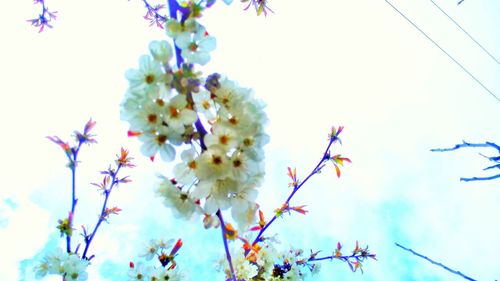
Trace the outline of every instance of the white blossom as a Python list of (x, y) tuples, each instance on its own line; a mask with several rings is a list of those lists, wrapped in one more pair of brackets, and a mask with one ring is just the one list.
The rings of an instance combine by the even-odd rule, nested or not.
[(164, 64), (167, 64), (172, 57), (173, 53), (172, 51), (172, 47), (170, 45), (167, 41), (161, 40), (163, 41), (152, 41), (149, 45), (149, 47), (151, 54), (155, 60), (160, 62)]
[(181, 183), (187, 185), (192, 184), (196, 178), (195, 173), (198, 167), (196, 151), (192, 147), (191, 149), (186, 150), (181, 153), (181, 158), (182, 162), (174, 166), (173, 170), (176, 180)]
[(191, 197), (191, 194), (183, 191), (179, 188), (174, 185), (170, 180), (164, 180), (157, 189), (157, 193), (164, 199), (164, 205), (173, 209), (173, 212), (176, 217), (189, 218), (197, 211), (198, 207), (195, 202)]
[[(252, 280), (253, 277), (257, 276), (259, 269), (257, 265), (253, 264), (245, 258), (243, 251), (239, 249), (240, 250), (234, 251), (231, 253), (234, 272), (237, 280)], [(225, 257), (224, 257), (219, 260), (219, 267), (224, 270), (227, 278), (231, 277), (229, 267), (227, 261)]]
[(201, 90), (197, 93), (193, 93), (193, 98), (197, 112), (203, 113), (208, 120), (214, 120), (216, 116), (215, 111), (215, 106), (214, 102), (211, 98), (211, 96), (210, 92)]
[(171, 129), (179, 133), (184, 133), (184, 126), (188, 125), (192, 125), (198, 118), (194, 111), (186, 108), (187, 103), (185, 95), (177, 95), (171, 99), (168, 103), (166, 107), (166, 112), (164, 118), (164, 120)]
[(209, 180), (224, 179), (230, 172), (230, 162), (228, 157), (224, 151), (217, 147), (212, 147), (203, 152), (198, 159), (199, 168), (196, 171), (196, 176), (201, 180)]
[(128, 275), (129, 279), (127, 280), (132, 281), (149, 281), (152, 273), (153, 269), (152, 267), (141, 262), (140, 262), (136, 264), (135, 264), (133, 268), (129, 268)]
[(236, 148), (238, 144), (238, 139), (237, 135), (235, 131), (221, 126), (214, 125), (212, 128), (212, 133), (205, 135), (204, 141), (206, 146), (210, 148), (211, 147), (217, 147), (226, 152), (230, 151), (232, 149)]
[(35, 277), (38, 279), (42, 278), (48, 274), (56, 274), (62, 276), (69, 281), (83, 281), (87, 280), (88, 276), (86, 271), (89, 261), (80, 259), (78, 255), (72, 253), (68, 253), (64, 251), (60, 248), (56, 248), (55, 250), (48, 253), (43, 257), (39, 264), (36, 265), (34, 269), (35, 273)]
[(190, 63), (196, 63), (201, 65), (205, 65), (210, 60), (210, 56), (209, 52), (213, 51), (216, 47), (216, 39), (213, 37), (207, 34), (204, 28), (200, 28), (194, 33), (182, 32), (176, 37), (175, 42), (181, 50), (181, 54), (184, 59)]
[(147, 91), (154, 90), (158, 87), (157, 83), (163, 80), (164, 77), (161, 66), (159, 62), (154, 60), (148, 55), (142, 55), (139, 60), (139, 69), (129, 69), (126, 73), (126, 78), (129, 80), (130, 88), (137, 90), (142, 90)]
[(180, 136), (178, 135), (167, 127), (163, 126), (158, 131), (146, 132), (140, 135), (139, 138), (143, 143), (141, 147), (141, 151), (145, 156), (149, 157), (153, 157), (159, 152), (162, 159), (167, 162), (172, 161), (175, 157), (175, 149), (169, 142), (176, 144), (180, 143)]

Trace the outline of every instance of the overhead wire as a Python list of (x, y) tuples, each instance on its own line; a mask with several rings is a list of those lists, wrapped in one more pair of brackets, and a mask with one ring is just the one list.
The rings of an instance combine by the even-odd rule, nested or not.
[(390, 6), (406, 20), (413, 26), (430, 41), (444, 53), (475, 81), (485, 90), (498, 101), (500, 102), (500, 98), (499, 98), (488, 88), (477, 78), (466, 68), (458, 61), (445, 50), (435, 41), (420, 28), (411, 20), (391, 3), (387, 0), (383, 0)]
[(474, 42), (490, 57), (498, 64), (500, 64), (500, 61), (499, 61), (484, 47), (471, 35), (458, 23), (447, 13), (438, 5), (432, 0), (428, 0), (437, 8), (449, 19), (464, 33)]

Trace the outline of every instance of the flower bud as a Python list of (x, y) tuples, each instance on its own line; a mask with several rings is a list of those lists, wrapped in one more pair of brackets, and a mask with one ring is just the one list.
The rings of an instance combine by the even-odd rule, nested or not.
[(152, 55), (154, 59), (161, 62), (165, 64), (170, 60), (173, 54), (172, 48), (168, 42), (166, 41), (153, 41), (149, 44), (149, 48)]

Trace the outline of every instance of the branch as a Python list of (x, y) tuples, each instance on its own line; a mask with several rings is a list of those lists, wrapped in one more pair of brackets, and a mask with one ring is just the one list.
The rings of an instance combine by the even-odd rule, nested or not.
[[(293, 187), (294, 187), (291, 193), (288, 197), (285, 202), (282, 206), (289, 206), (289, 202), (300, 188), (315, 174), (321, 171), (325, 164), (325, 162), (331, 159), (330, 151), (330, 147), (337, 141), (341, 142), (338, 136), (342, 131), (343, 127), (339, 126), (338, 131), (334, 129), (336, 128), (332, 128), (332, 133), (329, 138), (329, 142), (323, 154), (321, 159), (316, 166), (308, 176), (299, 184), (297, 179), (295, 175), (289, 175), (294, 177)], [(279, 216), (275, 215), (270, 221), (265, 224), (259, 232), (257, 236), (252, 243), (252, 246), (259, 242), (263, 234), (268, 228), (276, 219)], [(245, 257), (251, 251), (247, 250), (245, 252)]]
[(419, 257), (428, 261), (433, 264), (438, 266), (448, 271), (449, 272), (459, 276), (467, 280), (476, 281), (476, 279), (474, 279), (465, 275), (459, 271), (453, 270), (446, 266), (441, 263), (435, 261), (410, 249), (403, 246), (397, 243), (395, 243), (396, 246), (402, 248), (402, 249), (411, 253)]
[(46, 26), (50, 28), (52, 28), (51, 21), (56, 19), (56, 15), (57, 11), (49, 11), (48, 7), (45, 6), (45, 1), (43, 0), (34, 0), (34, 4), (39, 4), (42, 6), (42, 10), (40, 14), (39, 14), (37, 18), (26, 20), (31, 23), (32, 26), (39, 27), (39, 33), (43, 31), (45, 27)]
[[(457, 144), (453, 147), (449, 148), (443, 148), (431, 149), (432, 152), (445, 152), (457, 150), (463, 148), (471, 147), (475, 148), (482, 147), (490, 147), (496, 149), (500, 155), (500, 146), (492, 142), (478, 143), (470, 143), (463, 141), (463, 144)], [(500, 174), (487, 177), (478, 177), (464, 178), (460, 178), (460, 181), (466, 181), (464, 182), (475, 181), (483, 181), (492, 180), (498, 178), (500, 178)], [(490, 157), (480, 154), (481, 155), (491, 161), (495, 163), (494, 165), (484, 168), (483, 170), (488, 170), (496, 168), (500, 168), (500, 156), (494, 156)]]
[(475, 181), (483, 181), (492, 180), (498, 178), (500, 178), (500, 174), (499, 174), (488, 177), (480, 177), (464, 178), (460, 178), (460, 181), (466, 181), (464, 182)]
[(221, 211), (219, 209), (216, 214), (220, 221), (220, 226), (222, 231), (222, 235), (226, 256), (229, 265), (231, 277), (230, 281), (237, 281), (233, 266), (231, 257), (227, 241), (226, 232), (226, 228)]
[(358, 268), (363, 273), (362, 264), (365, 260), (369, 259), (377, 260), (376, 255), (369, 252), (368, 247), (363, 248), (359, 247), (358, 241), (356, 241), (356, 246), (351, 255), (342, 255), (341, 250), (343, 246), (339, 243), (337, 244), (337, 248), (331, 256), (327, 256), (318, 258), (315, 257), (319, 252), (311, 252), (311, 256), (307, 260), (306, 264), (313, 262), (327, 260), (331, 260), (336, 259), (347, 263), (352, 271), (355, 272)]
[(78, 163), (78, 154), (83, 144), (88, 144), (97, 143), (90, 132), (96, 124), (91, 118), (85, 125), (83, 132), (75, 131), (74, 136), (77, 142), (76, 146), (71, 146), (66, 142), (62, 141), (58, 136), (48, 136), (47, 138), (61, 147), (69, 161), (67, 165), (71, 170), (72, 176), (72, 191), (71, 210), (67, 219), (61, 220), (59, 221), (60, 225), (57, 227), (61, 230), (61, 235), (66, 235), (66, 249), (67, 253), (71, 253), (71, 243), (72, 229), (76, 205), (78, 201), (76, 197), (76, 170)]
[[(109, 215), (109, 211), (107, 208), (107, 204), (110, 194), (114, 187), (120, 183), (120, 180), (118, 180), (117, 176), (122, 166), (121, 162), (117, 167), (116, 171), (108, 170), (108, 172), (111, 176), (111, 184), (109, 188), (103, 186), (105, 198), (103, 204), (98, 220), (90, 236), (85, 233), (84, 232), (85, 247), (82, 255), (82, 259), (87, 259), (89, 260), (93, 257), (87, 258), (86, 255), (91, 243), (96, 233), (102, 222), (106, 220)], [(109, 178), (106, 175), (105, 178)]]
[(164, 6), (166, 5), (160, 4), (154, 6), (148, 3), (148, 1), (144, 0), (143, 0), (143, 4), (144, 3), (147, 10), (147, 12), (144, 16), (144, 19), (149, 20), (151, 26), (155, 25), (160, 28), (163, 29), (163, 24), (167, 21), (167, 17), (163, 15), (162, 15), (158, 12), (166, 7)]
[(466, 147), (492, 147), (498, 150), (500, 154), (500, 146), (499, 146), (492, 142), (478, 143), (470, 143), (463, 141), (463, 143), (461, 144), (456, 144), (454, 147), (450, 148), (443, 148), (431, 149), (432, 152), (442, 152), (451, 151)]

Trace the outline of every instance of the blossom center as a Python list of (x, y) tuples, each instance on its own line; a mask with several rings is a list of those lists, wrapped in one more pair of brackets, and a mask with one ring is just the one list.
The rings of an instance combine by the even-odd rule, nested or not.
[(188, 164), (188, 167), (191, 169), (196, 169), (197, 165), (198, 164), (194, 161), (190, 161)]
[(150, 74), (146, 76), (145, 79), (146, 83), (148, 84), (152, 84), (155, 80), (155, 76), (151, 74)]
[(234, 116), (232, 117), (228, 120), (230, 124), (235, 125), (237, 125), (238, 121)]
[(206, 100), (205, 99), (202, 103), (202, 107), (206, 110), (208, 110), (210, 107), (210, 103)]
[(222, 160), (220, 156), (213, 156), (212, 160), (214, 164), (219, 165), (222, 163)]
[(194, 52), (197, 51), (198, 45), (196, 43), (192, 42), (189, 46), (190, 47), (188, 47), (190, 51)]
[(157, 119), (157, 115), (155, 114), (149, 114), (147, 118), (149, 123), (156, 123)]
[(247, 146), (252, 146), (253, 144), (253, 140), (248, 138), (245, 138), (243, 142), (244, 145)]
[(225, 135), (221, 135), (223, 136), (220, 136), (219, 140), (221, 144), (226, 145), (228, 144), (229, 138)]
[(156, 137), (156, 139), (158, 143), (158, 144), (162, 144), (166, 142), (167, 138), (167, 136), (165, 135), (160, 135)]
[(165, 102), (161, 99), (157, 99), (156, 102), (159, 106), (164, 106)]
[(175, 118), (178, 117), (179, 113), (177, 109), (174, 107), (170, 107), (170, 113), (171, 117)]

